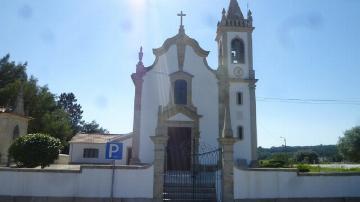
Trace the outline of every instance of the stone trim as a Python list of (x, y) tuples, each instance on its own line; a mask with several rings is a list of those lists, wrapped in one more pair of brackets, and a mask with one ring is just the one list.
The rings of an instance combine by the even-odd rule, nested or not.
[(207, 57), (209, 53), (209, 51), (205, 51), (205, 50), (201, 48), (199, 44), (195, 39), (191, 38), (184, 33), (178, 33), (177, 35), (171, 38), (168, 38), (160, 48), (154, 49), (153, 50), (154, 55), (158, 57), (162, 55), (167, 52), (169, 48), (173, 45), (178, 44), (183, 44), (191, 46), (194, 50), (197, 55), (201, 57)]
[[(201, 115), (197, 114), (197, 110), (194, 106), (180, 105), (176, 105), (170, 104), (164, 107), (159, 106), (158, 114), (158, 118), (155, 136), (150, 137), (154, 143), (155, 148), (154, 163), (154, 191), (153, 189), (154, 197), (154, 201), (162, 201), (163, 197), (164, 174), (165, 162), (165, 154), (167, 145), (168, 137), (168, 127), (187, 127), (191, 128), (191, 138), (195, 140), (195, 145), (192, 144), (192, 150), (197, 148), (200, 136), (199, 127), (199, 120), (201, 117)], [(182, 113), (194, 121), (172, 121), (168, 119), (179, 113)]]
[(154, 201), (159, 202), (161, 202), (163, 198), (164, 176), (165, 156), (165, 155), (168, 138), (165, 134), (163, 128), (158, 126), (156, 130), (156, 136), (152, 136), (150, 137), (154, 144), (154, 174), (153, 195)]
[(297, 172), (298, 176), (302, 177), (309, 176), (360, 176), (360, 172), (332, 172), (324, 173), (326, 172), (322, 173), (310, 173), (312, 172), (307, 173), (303, 173)]
[(169, 105), (165, 107), (160, 107), (160, 113), (158, 118), (161, 124), (162, 123), (163, 123), (173, 116), (179, 113), (182, 113), (187, 116), (193, 120), (196, 120), (202, 117), (202, 116), (197, 113), (197, 108), (184, 105)]
[(170, 79), (171, 86), (170, 93), (169, 104), (167, 105), (174, 105), (174, 92), (175, 82), (178, 80), (185, 80), (187, 84), (187, 102), (186, 106), (193, 106), (192, 101), (192, 79), (194, 76), (186, 72), (181, 71), (177, 71), (169, 75)]
[(218, 140), (220, 145), (222, 149), (222, 191), (223, 201), (226, 202), (230, 202), (234, 200), (234, 168), (233, 153), (233, 149), (234, 145), (237, 141), (237, 139), (235, 138), (226, 137), (224, 138), (219, 138)]
[(250, 82), (249, 85), (250, 103), (250, 119), (251, 143), (251, 164), (255, 166), (256, 166), (257, 156), (257, 129), (256, 110), (256, 100), (255, 89), (256, 87), (255, 82)]
[[(50, 196), (52, 197), (44, 196), (0, 196), (0, 201), (7, 201), (11, 202), (16, 201), (21, 201), (42, 202), (101, 202), (110, 201), (110, 197), (106, 198), (86, 197), (56, 197)], [(112, 202), (153, 202), (153, 199), (147, 198), (113, 198)]]
[(232, 83), (255, 83), (259, 80), (257, 79), (249, 79), (235, 78), (229, 78), (229, 81)]
[(237, 166), (233, 167), (239, 170), (246, 171), (265, 172), (288, 172), (297, 173), (297, 176), (301, 177), (312, 176), (360, 176), (360, 172), (326, 172), (320, 173), (310, 172), (304, 173), (298, 172), (298, 169), (294, 168), (245, 168)]
[(209, 71), (215, 75), (216, 78), (216, 70), (213, 69), (209, 66), (206, 58), (203, 58), (203, 60), (204, 64)]
[(55, 169), (47, 168), (43, 169), (39, 168), (16, 168), (4, 167), (0, 167), (0, 172), (32, 172), (51, 173), (81, 173), (83, 169), (112, 169), (114, 168), (118, 170), (123, 170), (142, 169), (147, 169), (154, 165), (150, 164), (136, 165), (114, 165), (116, 166), (105, 164), (107, 165), (87, 165), (83, 164), (85, 165), (80, 165), (80, 167), (75, 169)]
[(310, 197), (306, 198), (267, 198), (249, 199), (236, 199), (233, 201), (238, 202), (327, 202), (325, 201), (334, 202), (356, 202), (360, 201), (360, 197), (333, 197), (325, 198)]
[[(145, 67), (146, 71), (149, 71), (153, 69), (158, 62), (161, 55), (165, 54), (172, 45), (176, 45), (177, 49), (178, 61), (179, 70), (182, 72), (185, 59), (186, 45), (188, 45), (192, 47), (195, 52), (198, 56), (203, 57), (203, 62), (206, 68), (215, 75), (216, 75), (216, 71), (210, 67), (207, 61), (207, 56), (208, 56), (210, 52), (205, 50), (201, 48), (199, 44), (196, 40), (189, 37), (185, 34), (183, 35), (179, 34), (175, 36), (166, 40), (161, 48), (153, 49), (153, 52), (156, 57), (154, 62), (151, 66)], [(180, 38), (182, 37), (186, 39), (184, 39)]]
[(79, 169), (52, 169), (30, 168), (14, 168), (4, 167), (0, 167), (0, 172), (29, 172), (46, 173), (81, 173), (81, 165)]
[(19, 114), (4, 112), (0, 112), (0, 117), (8, 117), (6, 118), (15, 117), (25, 121), (29, 121), (33, 119), (33, 118), (25, 116), (19, 115)]
[(252, 33), (248, 32), (247, 36), (248, 34), (247, 40), (248, 38), (248, 64), (249, 70), (253, 70), (253, 52), (252, 37)]
[(254, 31), (255, 27), (228, 27), (220, 26), (222, 27), (218, 27), (217, 32), (216, 41), (218, 41), (222, 34), (228, 32), (245, 32), (252, 33)]
[(231, 45), (230, 49), (227, 50), (231, 53), (232, 51), (232, 44), (234, 40), (240, 40), (242, 42), (244, 50), (243, 49), (244, 53), (243, 52), (244, 56), (244, 60), (243, 62), (234, 63), (232, 59), (232, 55), (230, 53), (230, 60), (231, 64), (236, 65), (244, 65), (248, 63), (248, 59), (245, 56), (248, 54), (245, 54), (249, 51), (246, 50), (247, 47), (244, 41), (241, 37), (238, 36), (240, 35), (236, 35), (235, 37), (231, 39), (230, 44)]
[(113, 169), (113, 168), (121, 170), (136, 169), (147, 169), (154, 165), (151, 164), (145, 164), (141, 165), (114, 165), (116, 166), (110, 165), (83, 165), (82, 164), (81, 169)]

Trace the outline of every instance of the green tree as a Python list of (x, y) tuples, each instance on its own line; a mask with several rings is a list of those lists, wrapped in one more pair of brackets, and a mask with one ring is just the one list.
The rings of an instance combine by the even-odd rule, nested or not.
[(74, 94), (72, 93), (62, 93), (59, 97), (58, 101), (57, 102), (59, 107), (60, 107), (66, 111), (70, 118), (71, 123), (71, 127), (73, 131), (74, 135), (75, 134), (81, 131), (81, 129), (82, 113), (83, 113), (81, 105), (77, 103), (77, 100)]
[(94, 133), (101, 134), (108, 134), (109, 132), (109, 131), (99, 126), (99, 124), (95, 121), (93, 120), (92, 122), (88, 123), (83, 123), (82, 127), (81, 132), (87, 134), (96, 134)]
[(9, 54), (4, 57), (0, 59), (0, 106), (4, 106), (8, 108), (12, 109), (16, 106), (14, 106), (17, 95), (20, 88), (20, 84), (25, 81), (27, 80), (26, 68), (27, 64), (28, 63), (24, 63), (14, 64), (16, 63), (12, 61), (8, 61), (10, 60), (10, 56)]
[(360, 125), (349, 130), (345, 131), (344, 136), (339, 138), (338, 145), (338, 149), (341, 155), (347, 160), (355, 162), (360, 162)]
[(59, 152), (62, 147), (60, 140), (51, 136), (43, 134), (31, 134), (29, 135), (22, 136), (16, 139), (14, 143), (10, 146), (9, 151), (10, 156), (11, 156), (19, 167), (27, 167), (31, 168), (39, 166), (43, 168), (50, 165), (52, 163), (58, 158)]
[(49, 92), (48, 88), (46, 86), (42, 87), (36, 87), (35, 89), (31, 89), (31, 92), (36, 94), (30, 95), (27, 99), (25, 94), (25, 100), (30, 102), (28, 106), (25, 105), (25, 109), (29, 112), (29, 116), (33, 118), (30, 122), (28, 129), (29, 133), (43, 133), (48, 134), (61, 140), (63, 143), (68, 140), (71, 136), (73, 132), (71, 128), (71, 124), (69, 115), (61, 108), (57, 106), (57, 102), (55, 100), (55, 95)]
[(38, 86), (36, 77), (31, 76), (29, 79), (26, 73), (26, 69), (27, 63), (21, 63), (17, 64), (10, 60), (10, 56), (8, 54), (0, 60), (0, 106), (6, 106), (10, 111), (15, 108), (15, 101), (21, 87), (23, 87), (24, 99), (24, 106), (26, 115), (31, 117), (33, 119), (29, 122), (28, 131), (30, 133), (37, 133), (39, 132), (49, 134), (60, 139), (64, 142), (71, 136), (72, 132), (70, 121), (70, 117), (56, 104), (55, 95), (50, 92), (47, 86)]
[(88, 123), (82, 120), (82, 114), (81, 105), (77, 103), (77, 99), (73, 93), (64, 93), (60, 95), (58, 100), (56, 95), (50, 92), (47, 86), (39, 86), (36, 78), (32, 76), (29, 79), (26, 70), (27, 63), (16, 63), (10, 60), (10, 56), (7, 55), (0, 60), (0, 106), (5, 106), (10, 111), (15, 108), (16, 99), (20, 89), (22, 88), (24, 96), (24, 106), (26, 115), (31, 117), (33, 119), (29, 122), (28, 131), (30, 133), (44, 133), (60, 139), (63, 145), (67, 145), (66, 141), (69, 141), (73, 135), (79, 132), (86, 133), (108, 133), (107, 130), (99, 126), (99, 124), (94, 121)]

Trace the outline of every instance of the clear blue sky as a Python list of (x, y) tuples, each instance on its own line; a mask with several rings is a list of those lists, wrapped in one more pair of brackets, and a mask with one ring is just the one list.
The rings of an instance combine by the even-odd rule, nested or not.
[[(147, 66), (152, 64), (154, 59), (151, 49), (161, 46), (164, 40), (176, 34), (180, 22), (176, 14), (181, 10), (188, 14), (184, 21), (187, 34), (196, 39), (204, 49), (211, 51), (208, 61), (213, 68), (217, 67), (217, 50), (215, 41), (216, 25), (221, 16), (221, 9), (228, 6), (228, 0), (77, 0), (36, 0), (0, 0), (0, 56), (10, 53), (14, 61), (28, 61), (28, 72), (39, 79), (40, 84), (47, 84), (53, 93), (74, 92), (84, 110), (84, 118), (89, 121), (94, 119), (113, 133), (125, 133), (132, 130), (134, 88), (130, 76), (135, 70), (139, 46), (144, 46), (144, 61)], [(254, 66), (259, 80), (257, 90), (257, 97), (317, 99), (333, 99), (360, 100), (359, 80), (360, 72), (360, 0), (239, 0), (244, 14), (248, 3), (253, 13), (255, 29), (253, 37), (254, 43)], [(360, 105), (322, 104), (305, 104), (274, 101), (269, 100), (265, 101), (257, 101), (258, 137), (260, 146), (279, 146), (283, 143), (279, 136), (285, 136), (289, 145), (302, 145), (335, 144), (338, 138), (347, 129), (360, 124)]]

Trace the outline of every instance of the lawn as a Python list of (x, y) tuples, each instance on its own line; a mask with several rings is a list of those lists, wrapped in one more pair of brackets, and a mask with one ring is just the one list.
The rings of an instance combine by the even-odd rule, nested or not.
[(309, 166), (309, 170), (311, 170), (308, 172), (360, 172), (360, 168), (342, 168), (336, 167), (338, 168), (328, 167), (311, 166)]

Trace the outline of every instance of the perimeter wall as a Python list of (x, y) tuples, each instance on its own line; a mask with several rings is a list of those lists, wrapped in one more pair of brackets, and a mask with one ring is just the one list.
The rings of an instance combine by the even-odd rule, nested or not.
[[(40, 201), (44, 202), (51, 201), (105, 201), (109, 200), (111, 193), (111, 183), (112, 171), (111, 166), (82, 166), (80, 170), (55, 170), (0, 168), (0, 201)], [(117, 166), (115, 170), (114, 187), (113, 197), (123, 201), (150, 201), (153, 197), (153, 179), (154, 171), (152, 166), (142, 167), (134, 167), (129, 166), (125, 167)]]
[[(282, 201), (304, 201), (308, 200), (313, 201), (360, 201), (360, 173), (345, 173), (323, 174), (299, 174), (293, 169), (244, 169), (234, 168), (234, 196), (237, 201), (249, 201), (243, 199), (257, 199), (258, 202), (267, 199), (268, 202), (281, 200)], [(277, 200), (268, 200), (270, 199), (279, 199)]]

